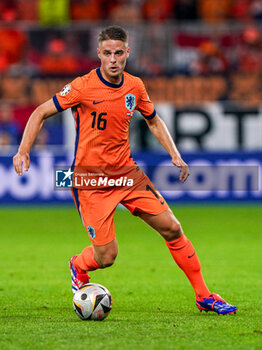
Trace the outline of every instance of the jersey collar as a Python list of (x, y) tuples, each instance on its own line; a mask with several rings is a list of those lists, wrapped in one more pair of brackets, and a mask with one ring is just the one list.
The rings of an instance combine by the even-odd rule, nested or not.
[(123, 85), (124, 79), (124, 74), (122, 74), (122, 79), (120, 83), (119, 84), (115, 84), (111, 83), (104, 79), (101, 73), (100, 68), (97, 68), (96, 71), (97, 74), (99, 79), (101, 80), (101, 82), (110, 87), (115, 88), (119, 88)]

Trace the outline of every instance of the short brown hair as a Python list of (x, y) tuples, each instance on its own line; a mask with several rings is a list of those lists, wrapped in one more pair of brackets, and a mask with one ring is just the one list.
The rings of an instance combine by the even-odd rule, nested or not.
[(119, 40), (126, 43), (128, 40), (128, 35), (127, 33), (122, 27), (118, 26), (110, 26), (104, 29), (99, 33), (98, 40), (99, 43), (103, 41), (112, 39), (113, 40)]

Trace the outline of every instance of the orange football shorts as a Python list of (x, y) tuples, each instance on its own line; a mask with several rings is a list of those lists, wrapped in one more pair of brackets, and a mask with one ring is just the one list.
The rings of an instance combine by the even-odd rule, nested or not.
[(104, 245), (114, 240), (115, 236), (114, 215), (117, 206), (120, 202), (124, 206), (135, 216), (138, 212), (142, 212), (154, 215), (160, 214), (168, 209), (168, 205), (162, 196), (155, 188), (147, 176), (140, 170), (139, 173), (139, 181), (135, 183), (132, 187), (120, 189), (115, 187), (103, 189), (82, 189), (72, 188), (73, 199), (78, 210), (83, 223), (93, 245)]

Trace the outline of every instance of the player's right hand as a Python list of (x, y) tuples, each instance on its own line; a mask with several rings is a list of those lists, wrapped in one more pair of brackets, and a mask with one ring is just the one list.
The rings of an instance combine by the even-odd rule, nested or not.
[(23, 175), (23, 168), (24, 170), (24, 171), (28, 171), (30, 166), (30, 158), (29, 153), (23, 153), (23, 154), (18, 151), (16, 155), (13, 158), (13, 165), (15, 170), (17, 174), (21, 176)]

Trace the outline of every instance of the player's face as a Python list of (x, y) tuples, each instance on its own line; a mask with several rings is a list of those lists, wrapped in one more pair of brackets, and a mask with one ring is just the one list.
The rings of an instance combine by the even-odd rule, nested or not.
[(123, 42), (119, 40), (113, 40), (109, 39), (111, 40), (106, 40), (101, 42), (97, 51), (98, 56), (101, 61), (101, 72), (103, 77), (109, 82), (117, 84), (121, 82), (122, 77), (122, 73), (125, 67), (127, 58), (129, 55), (129, 49), (128, 44)]

